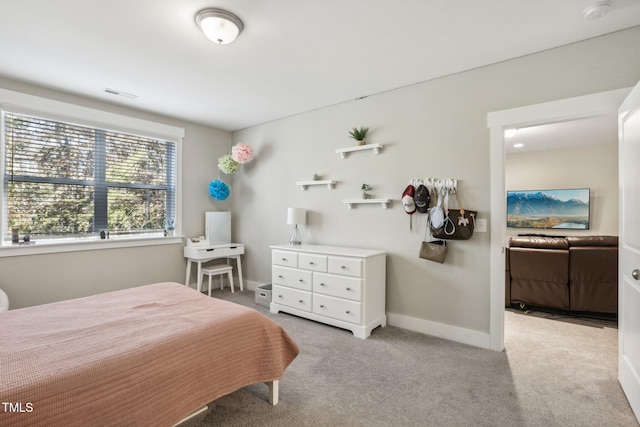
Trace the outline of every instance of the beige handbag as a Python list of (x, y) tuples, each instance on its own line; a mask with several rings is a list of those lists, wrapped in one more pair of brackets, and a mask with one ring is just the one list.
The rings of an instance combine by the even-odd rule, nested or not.
[(445, 240), (433, 240), (431, 234), (430, 226), (430, 222), (428, 219), (425, 229), (425, 236), (424, 240), (421, 244), (419, 255), (420, 258), (440, 263), (444, 263), (446, 257), (447, 249), (447, 244)]
[(419, 255), (419, 257), (425, 259), (441, 263), (444, 263), (446, 257), (447, 249), (446, 245), (446, 241), (442, 240), (429, 241), (431, 242), (423, 241), (421, 244)]

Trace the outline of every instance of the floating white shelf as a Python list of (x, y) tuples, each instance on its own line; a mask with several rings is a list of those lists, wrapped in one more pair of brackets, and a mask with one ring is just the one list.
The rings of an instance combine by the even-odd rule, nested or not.
[(353, 209), (353, 205), (360, 204), (381, 204), (383, 209), (386, 209), (391, 202), (391, 200), (389, 199), (346, 199), (348, 200), (343, 200), (343, 203), (347, 204), (348, 209)]
[(340, 154), (341, 158), (345, 158), (348, 153), (356, 151), (373, 150), (375, 154), (379, 154), (380, 151), (384, 146), (378, 143), (374, 144), (370, 144), (346, 148), (336, 149), (336, 154)]
[(336, 182), (335, 180), (313, 180), (311, 181), (302, 181), (296, 182), (296, 185), (301, 187), (302, 190), (306, 190), (307, 186), (322, 185), (327, 185), (328, 188), (331, 189), (335, 186)]

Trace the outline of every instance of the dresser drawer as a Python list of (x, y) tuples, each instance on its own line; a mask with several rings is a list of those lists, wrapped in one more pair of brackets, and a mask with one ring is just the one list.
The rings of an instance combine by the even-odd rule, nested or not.
[(355, 258), (336, 257), (328, 256), (328, 272), (338, 274), (351, 276), (358, 277), (362, 277), (362, 268), (363, 260)]
[(313, 286), (313, 292), (358, 301), (362, 301), (362, 279), (334, 275), (322, 273), (314, 273), (312, 282)]
[(361, 323), (361, 303), (332, 297), (324, 295), (314, 294), (313, 301), (313, 312), (317, 314), (352, 323), (359, 324)]
[(294, 252), (283, 251), (274, 250), (272, 253), (272, 264), (285, 266), (292, 267), (298, 267), (298, 254)]
[(300, 253), (298, 257), (298, 267), (304, 269), (322, 272), (327, 272), (327, 255), (320, 255), (308, 254)]
[(272, 294), (272, 302), (298, 309), (310, 312), (312, 310), (312, 306), (311, 302), (312, 298), (310, 292), (303, 291), (296, 289), (289, 288), (276, 285), (273, 285)]
[(272, 283), (290, 287), (307, 291), (312, 291), (312, 272), (285, 267), (277, 266), (272, 266)]

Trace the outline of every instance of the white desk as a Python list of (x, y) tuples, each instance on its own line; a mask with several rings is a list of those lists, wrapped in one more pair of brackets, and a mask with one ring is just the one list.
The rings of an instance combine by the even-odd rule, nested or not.
[(223, 243), (204, 246), (184, 246), (184, 257), (187, 258), (187, 263), (185, 285), (189, 287), (189, 282), (191, 271), (191, 263), (195, 261), (198, 265), (197, 270), (197, 291), (200, 292), (202, 285), (202, 264), (212, 260), (224, 258), (229, 259), (235, 259), (237, 265), (240, 290), (243, 291), (243, 283), (241, 261), (241, 255), (244, 254), (244, 245), (235, 243)]

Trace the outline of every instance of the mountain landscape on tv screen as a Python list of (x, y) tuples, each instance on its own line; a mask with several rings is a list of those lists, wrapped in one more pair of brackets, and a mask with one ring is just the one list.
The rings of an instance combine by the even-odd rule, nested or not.
[(589, 203), (573, 198), (566, 200), (562, 200), (555, 196), (544, 191), (532, 192), (527, 191), (523, 192), (507, 192), (507, 226), (519, 228), (556, 228), (589, 229)]

